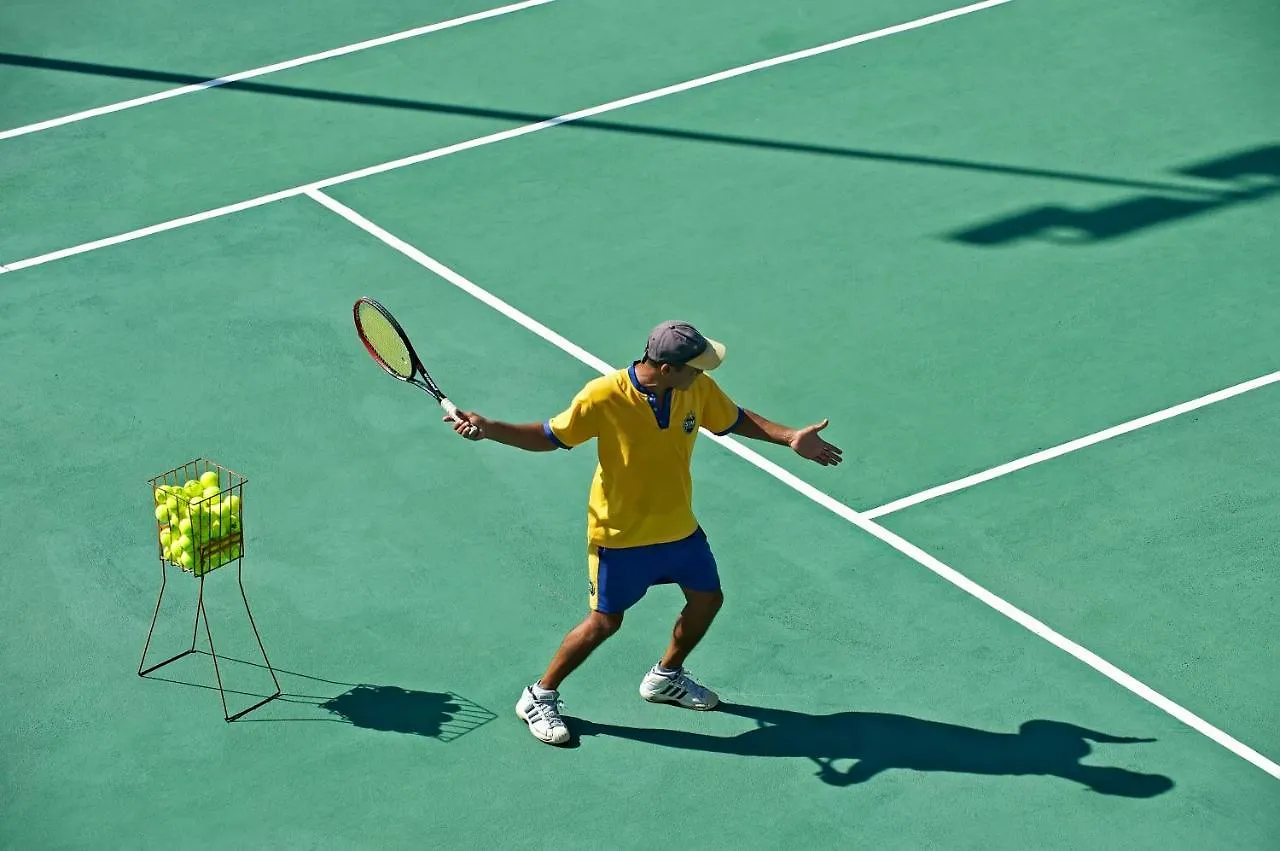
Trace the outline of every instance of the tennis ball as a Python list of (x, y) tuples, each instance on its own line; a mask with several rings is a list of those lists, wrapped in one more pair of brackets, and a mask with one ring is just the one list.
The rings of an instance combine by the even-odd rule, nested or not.
[(159, 537), (160, 542), (167, 548), (172, 540), (172, 531), (170, 528), (166, 527), (161, 530)]
[(187, 534), (182, 534), (179, 538), (176, 545), (179, 551), (188, 552), (191, 550), (192, 540)]
[(188, 568), (192, 567), (194, 560), (192, 554), (188, 551), (184, 551), (179, 554), (178, 561), (184, 568)]
[(202, 474), (199, 478), (201, 485), (206, 488), (212, 487), (217, 488), (219, 481), (218, 471), (210, 470)]
[(165, 499), (165, 504), (169, 512), (175, 512), (178, 507), (178, 501), (174, 496), (170, 496)]
[(164, 521), (168, 516), (168, 510), (166, 506), (162, 505), (158, 505), (155, 509), (155, 516), (158, 521)]
[(204, 488), (201, 495), (203, 499), (207, 499), (211, 497), (216, 496), (221, 492), (216, 486), (210, 486)]
[(154, 502), (158, 505), (165, 503), (168, 495), (162, 488), (157, 487), (153, 491)]
[(184, 517), (179, 520), (178, 528), (182, 534), (189, 534), (192, 528), (192, 524), (189, 518)]
[(203, 486), (198, 479), (191, 479), (184, 483), (183, 488), (184, 492), (189, 496), (194, 497), (199, 496), (203, 490)]

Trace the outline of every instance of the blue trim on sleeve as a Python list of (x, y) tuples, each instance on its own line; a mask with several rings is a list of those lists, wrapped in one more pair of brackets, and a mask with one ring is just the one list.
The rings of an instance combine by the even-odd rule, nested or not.
[(738, 414), (733, 424), (727, 429), (723, 431), (716, 432), (717, 436), (723, 436), (735, 431), (745, 417), (744, 409), (740, 406), (738, 408)]
[(571, 448), (560, 440), (554, 433), (550, 425), (550, 421), (548, 420), (543, 422), (543, 433), (558, 447), (564, 449), (569, 449)]

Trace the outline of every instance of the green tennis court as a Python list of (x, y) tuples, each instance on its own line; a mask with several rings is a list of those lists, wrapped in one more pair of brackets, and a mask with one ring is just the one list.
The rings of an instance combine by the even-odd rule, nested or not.
[[(0, 746), (0, 848), (784, 847), (1272, 849), (1280, 842), (1278, 559), (1280, 364), (1276, 349), (1280, 134), (1272, 5), (1169, 2), (808, 3), (441, 2), (225, 4), (198, 12), (134, 0), (117, 5), (10, 3), (0, 13), (0, 494), (3, 715)], [(510, 422), (556, 414), (599, 367), (629, 364), (659, 320), (684, 317), (730, 348), (718, 381), (740, 403), (794, 426), (828, 418), (846, 463), (821, 469), (778, 447), (702, 438), (695, 458), (696, 506), (726, 580), (726, 607), (688, 665), (726, 704), (699, 714), (643, 703), (635, 688), (666, 645), (680, 594), (657, 587), (561, 690), (574, 739), (566, 749), (537, 743), (512, 709), (586, 607), (585, 503), (595, 450), (538, 454), (458, 440), (425, 395), (382, 376), (358, 342), (349, 310), (364, 294), (393, 310), (457, 404)], [(207, 651), (136, 676), (161, 586), (147, 479), (199, 457), (244, 474), (244, 592), (283, 695), (228, 724)], [(207, 574), (202, 592), (231, 711), (274, 692), (231, 566)], [(171, 569), (147, 659), (156, 662), (191, 645), (198, 580)]]

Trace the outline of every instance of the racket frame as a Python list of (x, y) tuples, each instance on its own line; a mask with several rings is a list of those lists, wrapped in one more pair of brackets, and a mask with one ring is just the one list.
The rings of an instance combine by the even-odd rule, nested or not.
[[(353, 320), (362, 343), (370, 355), (383, 370), (396, 379), (419, 387), (432, 396), (450, 417), (457, 418), (457, 407), (438, 386), (426, 369), (404, 329), (387, 308), (371, 297), (361, 296), (352, 307)], [(366, 335), (360, 317), (360, 309), (362, 305), (369, 305), (385, 318), (399, 336), (408, 351), (413, 372), (407, 378), (391, 367), (378, 353)]]

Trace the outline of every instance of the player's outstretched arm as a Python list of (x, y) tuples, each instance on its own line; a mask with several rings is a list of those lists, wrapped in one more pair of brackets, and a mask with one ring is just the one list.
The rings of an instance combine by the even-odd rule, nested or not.
[(489, 419), (473, 412), (458, 410), (458, 420), (447, 415), (443, 417), (444, 421), (451, 424), (455, 432), (467, 439), (475, 441), (489, 440), (525, 450), (538, 452), (556, 450), (556, 445), (546, 436), (541, 423), (513, 424)]
[(818, 434), (830, 424), (827, 419), (803, 428), (795, 429), (775, 423), (752, 411), (743, 408), (743, 415), (734, 431), (741, 436), (791, 447), (798, 455), (825, 466), (838, 465), (842, 460), (842, 450), (824, 439)]

